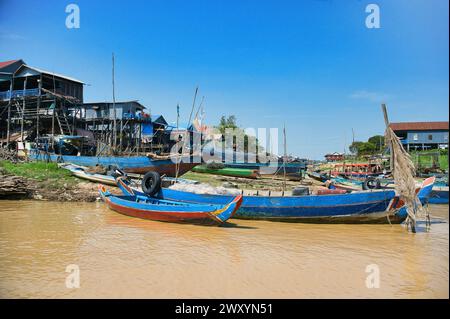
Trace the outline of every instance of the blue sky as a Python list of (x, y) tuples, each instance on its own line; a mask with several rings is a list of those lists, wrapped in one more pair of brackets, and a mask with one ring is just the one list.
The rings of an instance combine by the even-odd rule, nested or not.
[[(116, 54), (116, 97), (121, 100), (138, 99), (155, 114), (163, 114), (170, 122), (176, 119), (176, 103), (181, 104), (181, 116), (188, 119), (195, 87), (199, 85), (199, 96), (205, 96), (206, 121), (210, 124), (216, 124), (221, 115), (236, 115), (239, 125), (246, 127), (286, 127), (288, 153), (320, 160), (326, 152), (343, 151), (351, 141), (353, 127), (357, 141), (385, 131), (379, 103), (387, 103), (391, 121), (417, 121), (448, 120), (449, 86), (448, 0), (401, 0), (379, 1), (336, 0), (272, 1), (199, 1), (195, 0), (173, 1), (24, 1), (0, 0), (0, 61), (21, 58), (31, 65), (77, 78), (86, 82), (85, 101), (111, 100), (111, 52)], [(380, 6), (381, 29), (369, 29), (365, 27), (366, 7), (371, 2)], [(67, 29), (65, 8), (68, 3), (77, 3), (80, 9), (81, 24), (79, 29)]]

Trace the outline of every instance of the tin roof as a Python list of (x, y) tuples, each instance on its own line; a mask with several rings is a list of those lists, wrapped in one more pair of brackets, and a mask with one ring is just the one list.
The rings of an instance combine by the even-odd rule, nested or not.
[(449, 130), (449, 122), (441, 121), (439, 122), (408, 122), (394, 123), (390, 123), (390, 127), (391, 127), (393, 131), (419, 131), (440, 130)]
[[(146, 109), (144, 105), (143, 105), (137, 100), (131, 100), (127, 101), (116, 101), (115, 103), (117, 107), (120, 107), (120, 105), (131, 103), (135, 104), (137, 110), (142, 110)], [(87, 102), (83, 104), (86, 107), (91, 107), (97, 105), (111, 105), (114, 103), (110, 101), (103, 101), (101, 102)]]
[(8, 61), (0, 62), (0, 69), (14, 63), (18, 61), (21, 61), (19, 60), (12, 60)]
[(85, 83), (81, 81), (64, 75), (53, 72), (48, 71), (34, 67), (24, 64), (16, 71), (16, 73), (15, 77), (28, 76), (29, 74), (22, 69), (28, 69), (33, 71), (37, 73), (43, 74), (60, 78), (75, 82), (82, 84), (84, 84)]

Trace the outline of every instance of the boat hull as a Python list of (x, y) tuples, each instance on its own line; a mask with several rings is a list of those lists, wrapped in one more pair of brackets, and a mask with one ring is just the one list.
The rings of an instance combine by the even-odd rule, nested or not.
[(271, 176), (282, 175), (291, 180), (301, 180), (301, 171), (306, 169), (306, 165), (303, 163), (285, 163), (287, 164), (270, 162), (268, 163), (243, 163), (225, 162), (224, 165), (226, 168), (239, 169), (257, 170), (259, 175), (264, 175)]
[[(320, 223), (389, 223), (386, 210), (395, 196), (395, 192), (391, 191), (383, 191), (379, 192), (364, 192), (351, 194), (335, 195), (319, 195), (284, 197), (245, 196), (241, 206), (233, 218), (293, 222)], [(220, 195), (196, 194), (168, 189), (166, 188), (161, 191), (160, 198), (181, 200), (194, 203), (221, 203), (229, 200), (230, 196)], [(398, 215), (393, 212), (389, 215), (391, 223), (402, 223), (407, 216)]]
[(211, 169), (204, 166), (198, 166), (194, 168), (193, 167), (193, 172), (202, 173), (225, 176), (238, 177), (255, 179), (258, 178), (259, 174), (257, 170), (243, 169), (231, 168)]
[[(390, 207), (394, 207), (392, 203), (395, 197), (395, 191), (371, 191), (351, 194), (331, 195), (319, 195), (279, 197), (259, 196), (245, 196), (239, 209), (235, 214), (233, 218), (292, 222), (327, 223), (389, 223), (387, 216), (389, 211), (390, 223), (400, 223), (406, 218), (406, 214), (399, 214), (397, 210), (389, 210)], [(229, 201), (233, 196), (229, 195), (220, 195), (200, 194), (164, 188), (159, 192), (159, 198), (181, 201), (191, 203), (204, 203), (223, 204)], [(125, 195), (137, 191), (131, 188), (125, 179), (120, 178), (116, 181)]]
[[(161, 209), (155, 209), (153, 205), (149, 205), (138, 200), (136, 196), (114, 196), (107, 192), (103, 186), (99, 186), (99, 192), (103, 199), (110, 209), (127, 216), (156, 221), (166, 222), (195, 224), (204, 225), (218, 225), (222, 224), (232, 217), (242, 202), (242, 196), (237, 196), (225, 205), (187, 205), (179, 207), (173, 205), (172, 207), (168, 206)], [(152, 199), (154, 202), (158, 199)]]
[(449, 191), (448, 187), (434, 187), (432, 191), (429, 199), (429, 203), (432, 204), (449, 204)]
[[(373, 190), (344, 194), (316, 195), (276, 197), (266, 196), (245, 196), (240, 207), (234, 216), (235, 218), (293, 222), (320, 223), (337, 223), (354, 224), (359, 223), (363, 224), (372, 223), (402, 223), (407, 217), (406, 207), (393, 190)], [(233, 196), (227, 195), (200, 194), (164, 188), (159, 192), (159, 198), (182, 201), (192, 203), (207, 203), (222, 204), (230, 200)], [(418, 192), (418, 197), (423, 204), (428, 201), (435, 179), (431, 179), (424, 182)], [(127, 194), (133, 191), (125, 179), (119, 178), (117, 182), (120, 189)]]
[(151, 159), (146, 156), (129, 156), (131, 157), (119, 156), (115, 157), (111, 156), (75, 156), (38, 153), (33, 152), (29, 157), (36, 160), (56, 162), (57, 163), (69, 163), (81, 166), (89, 167), (94, 166), (101, 165), (106, 167), (110, 165), (118, 167), (127, 173), (144, 174), (150, 171), (154, 171), (169, 177), (176, 177), (178, 169), (178, 175), (179, 176), (183, 175), (194, 167), (198, 165), (198, 163), (192, 163), (187, 159), (178, 164), (178, 168), (176, 163), (169, 159), (159, 160)]

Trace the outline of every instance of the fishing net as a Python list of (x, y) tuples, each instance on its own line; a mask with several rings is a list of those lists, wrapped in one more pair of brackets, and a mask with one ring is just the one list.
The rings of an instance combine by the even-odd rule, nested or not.
[(193, 184), (176, 183), (168, 188), (172, 189), (182, 191), (190, 192), (198, 194), (204, 194), (227, 195), (238, 195), (242, 192), (241, 191), (237, 189), (231, 189), (219, 186), (220, 187), (216, 187), (206, 184)]
[(392, 160), (391, 166), (393, 175), (395, 182), (395, 189), (407, 206), (407, 210), (408, 216), (406, 221), (407, 225), (411, 226), (412, 230), (415, 231), (416, 219), (418, 215), (422, 210), (422, 206), (416, 194), (416, 183), (414, 178), (415, 174), (415, 167), (410, 156), (403, 147), (400, 140), (391, 128), (387, 127), (385, 135), (386, 144), (391, 146)]

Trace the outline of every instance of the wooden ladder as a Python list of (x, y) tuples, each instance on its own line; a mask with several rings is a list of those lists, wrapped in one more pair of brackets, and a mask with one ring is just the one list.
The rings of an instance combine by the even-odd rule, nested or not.
[(62, 111), (62, 116), (55, 108), (55, 116), (58, 122), (60, 129), (62, 135), (73, 135), (73, 130), (69, 123), (69, 122), (64, 111)]

